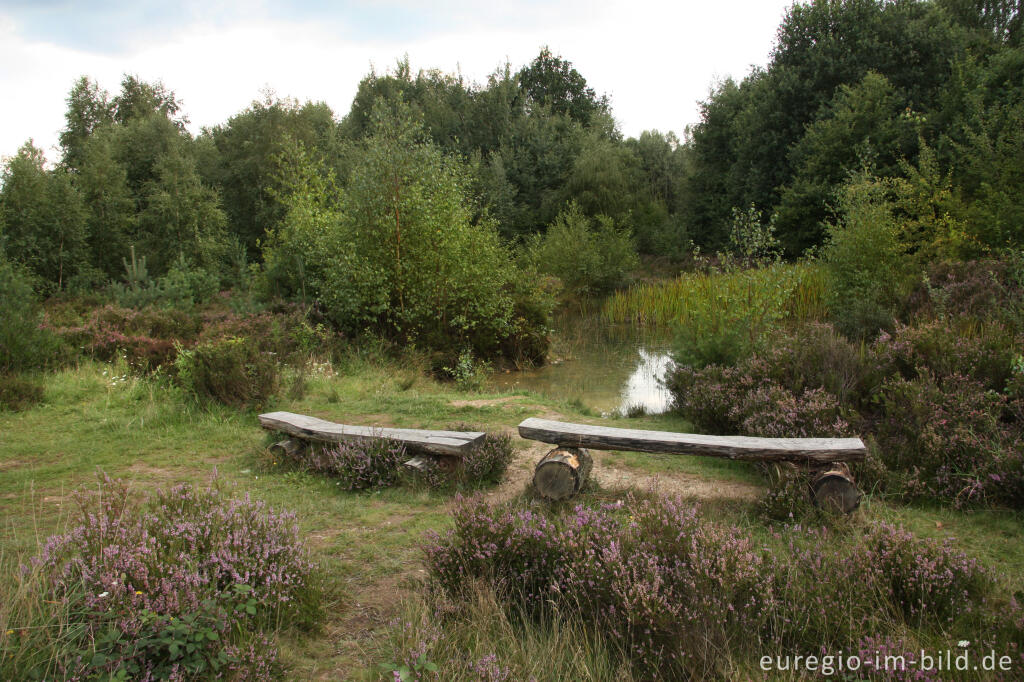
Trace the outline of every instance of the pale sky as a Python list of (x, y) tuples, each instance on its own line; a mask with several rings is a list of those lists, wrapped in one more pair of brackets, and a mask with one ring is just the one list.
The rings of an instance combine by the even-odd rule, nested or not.
[(468, 80), (485, 84), (487, 75), (508, 61), (514, 71), (534, 58), (544, 45), (573, 64), (599, 94), (608, 94), (622, 133), (632, 137), (649, 128), (678, 133), (699, 119), (698, 104), (716, 81), (726, 77), (743, 78), (753, 66), (766, 65), (779, 24), (792, 0), (726, 0), (695, 2), (592, 0), (511, 0), (483, 2), (456, 0), (389, 0), (385, 2), (312, 0), (278, 4), (261, 0), (183, 0), (179, 2), (132, 0), (84, 3), (71, 0), (0, 0), (0, 156), (10, 156), (30, 137), (54, 162), (68, 92), (76, 79), (84, 74), (115, 93), (124, 72), (164, 83), (182, 101), (192, 132), (223, 122), (246, 107), (268, 87), (281, 97), (327, 102), (339, 119), (347, 113), (359, 81), (373, 67), (382, 74), (407, 53), (413, 72), (431, 68), (460, 73)]

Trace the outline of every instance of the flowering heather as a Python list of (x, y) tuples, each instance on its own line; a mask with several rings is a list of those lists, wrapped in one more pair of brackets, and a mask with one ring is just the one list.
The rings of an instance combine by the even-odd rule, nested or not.
[(972, 320), (954, 320), (940, 319), (920, 323), (914, 326), (898, 325), (892, 335), (883, 332), (871, 346), (868, 361), (877, 375), (884, 378), (898, 375), (911, 380), (924, 369), (940, 379), (956, 375), (966, 376), (978, 381), (987, 389), (1002, 392), (1010, 376), (1013, 353), (1024, 340), (1018, 339), (1002, 324), (992, 320), (982, 324)]
[(950, 621), (969, 612), (983, 601), (983, 595), (991, 586), (992, 578), (976, 559), (970, 558), (954, 548), (951, 540), (941, 543), (915, 538), (910, 532), (887, 523), (878, 523), (868, 529), (862, 550), (876, 574), (875, 581), (891, 601), (893, 608), (909, 621)]
[(626, 652), (642, 675), (715, 677), (723, 660), (774, 648), (814, 650), (824, 645), (848, 647), (867, 633), (885, 632), (902, 622), (941, 629), (971, 614), (995, 588), (991, 577), (977, 562), (946, 544), (920, 540), (898, 528), (880, 523), (853, 535), (790, 526), (757, 544), (742, 528), (714, 523), (692, 506), (677, 499), (630, 496), (622, 502), (595, 507), (577, 506), (572, 513), (561, 516), (508, 506), (490, 506), (479, 500), (459, 501), (453, 528), (444, 535), (434, 535), (425, 550), (432, 580), (456, 600), (470, 595), (476, 580), (486, 581), (506, 606), (537, 616), (552, 612), (570, 614), (597, 628), (612, 643)]
[[(186, 674), (217, 664), (241, 665), (254, 672), (271, 665), (274, 653), (273, 647), (258, 646), (259, 656), (254, 656), (237, 637), (268, 630), (283, 621), (309, 625), (316, 616), (316, 595), (313, 583), (314, 568), (300, 544), (294, 515), (269, 510), (262, 502), (228, 497), (216, 485), (202, 490), (187, 484), (153, 494), (140, 505), (132, 504), (125, 484), (103, 477), (98, 494), (78, 496), (81, 522), (65, 534), (51, 537), (33, 561), (43, 573), (51, 600), (69, 605), (104, 657), (64, 661), (65, 671), (71, 677), (113, 673), (120, 669), (161, 676), (161, 662), (172, 662)], [(189, 662), (173, 643), (168, 654), (165, 639), (183, 636), (196, 656), (210, 654), (210, 658)], [(103, 639), (109, 631), (121, 634), (114, 640)]]
[(863, 637), (857, 644), (857, 655), (863, 663), (861, 674), (865, 679), (907, 682), (938, 682), (942, 679), (937, 671), (921, 669), (919, 665), (908, 663), (919, 658), (920, 647), (914, 648), (894, 637)]
[(1002, 502), (1019, 507), (1024, 501), (1024, 448), (1019, 427), (1001, 420), (1006, 397), (986, 389), (979, 381), (955, 374), (941, 380), (924, 370), (916, 379), (908, 380), (898, 377), (883, 384), (881, 396), (883, 413), (877, 427), (877, 440), (883, 460), (890, 471), (906, 473), (887, 482), (890, 490), (908, 497), (930, 496), (948, 500), (958, 507), (974, 505), (984, 502)]
[(361, 490), (388, 487), (397, 483), (400, 479), (404, 463), (408, 458), (404, 446), (399, 442), (386, 439), (372, 439), (364, 441), (344, 442), (325, 447), (311, 447), (293, 455), (295, 463), (311, 471), (338, 478), (340, 483), (349, 490)]
[[(487, 433), (480, 444), (469, 451), (463, 459), (464, 468), (462, 472), (463, 479), (470, 484), (496, 483), (501, 480), (508, 468), (514, 456), (514, 452), (511, 442), (511, 437), (505, 433)], [(470, 427), (460, 427), (456, 430), (474, 430)]]

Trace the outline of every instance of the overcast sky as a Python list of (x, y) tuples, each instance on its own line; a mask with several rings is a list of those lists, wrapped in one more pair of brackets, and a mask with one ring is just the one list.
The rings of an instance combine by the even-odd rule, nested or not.
[(629, 137), (649, 129), (681, 131), (698, 119), (698, 104), (718, 78), (745, 76), (752, 65), (766, 65), (777, 27), (792, 0), (738, 0), (657, 2), (646, 0), (515, 0), (466, 2), (461, 0), (391, 0), (383, 2), (308, 0), (292, 3), (274, 3), (261, 0), (217, 0), (76, 2), (71, 0), (0, 0), (0, 156), (10, 156), (30, 136), (53, 162), (68, 91), (79, 76), (88, 75), (109, 91), (117, 91), (122, 74), (133, 73), (145, 80), (160, 80), (182, 100), (192, 131), (224, 121), (270, 88), (280, 96), (327, 102), (339, 118), (347, 112), (359, 81), (373, 67), (381, 74), (407, 53), (413, 70), (436, 68), (480, 82), (508, 60), (514, 70), (531, 61), (544, 45), (574, 64), (598, 93), (609, 95), (620, 129)]

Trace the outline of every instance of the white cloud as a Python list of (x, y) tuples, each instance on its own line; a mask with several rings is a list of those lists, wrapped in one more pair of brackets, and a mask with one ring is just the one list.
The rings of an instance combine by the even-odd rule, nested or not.
[[(53, 157), (68, 90), (79, 76), (88, 74), (109, 90), (117, 90), (122, 73), (134, 73), (146, 80), (160, 79), (182, 99), (193, 130), (222, 122), (245, 107), (268, 85), (282, 96), (326, 101), (339, 117), (347, 113), (357, 85), (373, 63), (379, 72), (394, 66), (396, 59), (407, 53), (414, 68), (459, 69), (465, 77), (479, 82), (508, 59), (514, 69), (530, 61), (544, 44), (573, 63), (598, 93), (607, 93), (624, 133), (631, 136), (649, 128), (678, 131), (698, 120), (697, 101), (705, 97), (715, 78), (745, 75), (752, 64), (765, 64), (787, 1), (741, 3), (610, 3), (529, 10), (536, 13), (515, 21), (501, 21), (507, 9), (454, 18), (446, 32), (417, 32), (421, 37), (405, 40), (389, 38), (382, 26), (363, 37), (339, 24), (345, 18), (336, 16), (325, 22), (270, 20), (262, 10), (231, 22), (202, 20), (119, 54), (102, 54), (31, 39), (20, 34), (14, 22), (0, 15), (0, 81), (6, 102), (0, 110), (0, 155), (10, 155), (30, 136)], [(449, 11), (458, 13), (458, 2)]]

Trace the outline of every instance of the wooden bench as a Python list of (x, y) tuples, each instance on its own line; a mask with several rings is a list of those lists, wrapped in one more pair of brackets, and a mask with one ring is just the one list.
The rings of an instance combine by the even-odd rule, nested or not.
[(858, 438), (767, 438), (736, 436), (720, 436), (626, 429), (530, 418), (523, 421), (518, 428), (521, 437), (552, 444), (557, 446), (540, 460), (535, 470), (534, 485), (540, 494), (551, 499), (562, 499), (574, 495), (582, 486), (592, 467), (592, 459), (586, 449), (634, 451), (638, 452), (708, 456), (738, 460), (780, 464), (806, 469), (809, 473), (812, 498), (818, 506), (833, 505), (847, 514), (858, 506), (861, 495), (854, 483), (846, 462), (863, 460), (866, 455), (864, 443)]
[(445, 469), (453, 468), (459, 464), (462, 456), (484, 438), (484, 432), (472, 432), (356, 426), (336, 423), (304, 415), (287, 412), (272, 412), (257, 416), (261, 426), (270, 431), (283, 433), (294, 437), (274, 444), (270, 448), (272, 452), (293, 454), (308, 442), (331, 443), (354, 442), (378, 439), (386, 439), (401, 442), (410, 452), (426, 454), (426, 458), (418, 454), (408, 461), (406, 465), (419, 469), (426, 468), (431, 457)]

